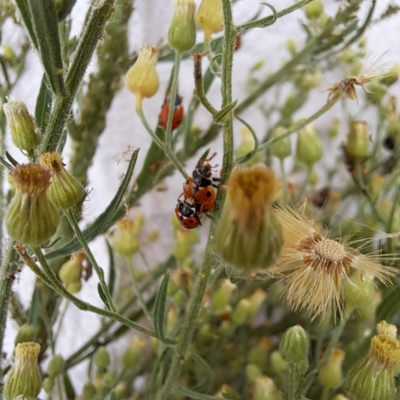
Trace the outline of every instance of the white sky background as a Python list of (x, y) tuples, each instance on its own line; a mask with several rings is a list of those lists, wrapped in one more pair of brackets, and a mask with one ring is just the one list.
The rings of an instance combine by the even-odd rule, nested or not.
[[(127, 164), (115, 162), (128, 145), (141, 148), (136, 170), (139, 171), (151, 141), (134, 112), (135, 102), (134, 96), (123, 87), (115, 98), (107, 119), (107, 127), (100, 139), (97, 153), (89, 174), (91, 192), (84, 211), (85, 216), (84, 225), (94, 220), (108, 205), (119, 185), (118, 176), (124, 173)], [(249, 69), (260, 59), (266, 61), (261, 77), (278, 69), (281, 64), (291, 58), (285, 46), (288, 38), (293, 38), (301, 48), (305, 35), (299, 25), (299, 20), (305, 20), (303, 11), (297, 11), (279, 20), (271, 27), (253, 30), (243, 36), (242, 47), (235, 53), (234, 68), (234, 98), (243, 99), (246, 95), (246, 81)], [(182, 177), (178, 174), (165, 180), (168, 191), (154, 191), (142, 198), (140, 210), (146, 215), (146, 231), (160, 227), (162, 232), (159, 241), (143, 248), (151, 265), (164, 260), (172, 246), (172, 228), (170, 223), (177, 197), (181, 193)], [(173, 0), (136, 0), (134, 12), (130, 22), (131, 33), (130, 44), (132, 50), (139, 49), (143, 43), (156, 44), (166, 40), (172, 9)], [(71, 305), (66, 316), (68, 321), (61, 333), (58, 351), (66, 357), (76, 350), (99, 326), (98, 317), (89, 313), (83, 313)], [(387, 51), (387, 59), (393, 63), (400, 61), (400, 16), (395, 16), (368, 29), (368, 53), (379, 55)], [(24, 101), (33, 115), (42, 74), (42, 69), (37, 56), (32, 51), (28, 56), (24, 74), (12, 93), (12, 98)], [(158, 95), (144, 102), (144, 110), (151, 126), (156, 125), (172, 64), (163, 62), (157, 68), (162, 82)], [(296, 117), (307, 117), (327, 100), (326, 88), (345, 76), (339, 75), (324, 77), (320, 90), (315, 90), (306, 106), (297, 113)], [(259, 1), (251, 0), (239, 0), (234, 8), (234, 19), (237, 24), (244, 23), (254, 16), (260, 8)], [(192, 64), (190, 60), (183, 63), (180, 73), (180, 91), (186, 107), (193, 93)], [(14, 287), (26, 305), (30, 300), (33, 279), (29, 271), (24, 269)], [(242, 116), (263, 136), (266, 129), (266, 120), (256, 105), (245, 111)], [(77, 296), (96, 305), (101, 305), (97, 293), (97, 281), (94, 275)], [(77, 0), (73, 13), (75, 33), (81, 31), (88, 0)], [(101, 265), (106, 269), (108, 262), (103, 239), (94, 241), (91, 245)], [(338, 105), (316, 123), (317, 128), (325, 129), (334, 117), (340, 117), (342, 108)], [(13, 347), (16, 323), (10, 320), (7, 326), (5, 349), (10, 353)], [(201, 106), (194, 122), (202, 128), (207, 128), (211, 120), (210, 116)], [(74, 382), (84, 383), (86, 367), (82, 364), (71, 371)], [(220, 103), (219, 84), (214, 82), (209, 98), (217, 108)], [(12, 43), (18, 42), (19, 34), (10, 24), (4, 35)], [(270, 0), (271, 4), (280, 10), (292, 4), (291, 0)], [(340, 2), (332, 0), (324, 0), (327, 12), (332, 14)], [(379, 0), (375, 15), (380, 15), (387, 7), (389, 0)], [(219, 162), (222, 154), (221, 141), (217, 140), (211, 149), (218, 152)], [(274, 100), (273, 91), (263, 98), (263, 106), (271, 104)], [(22, 162), (22, 156), (10, 146), (10, 153)], [(399, 85), (390, 89), (392, 95), (400, 96)], [(186, 164), (188, 172), (195, 166), (196, 158)], [(141, 258), (135, 256), (134, 262), (139, 267), (144, 267)], [(238, 139), (241, 125), (235, 121), (235, 134)], [(356, 113), (358, 105), (354, 102), (347, 106)], [(319, 186), (326, 184), (325, 178), (321, 174)], [(265, 8), (261, 15), (270, 15), (269, 9)], [(344, 138), (345, 128), (338, 139), (338, 143)], [(370, 0), (365, 0), (364, 11), (370, 4)], [(70, 153), (67, 148), (65, 155), (66, 162)], [(200, 229), (206, 235), (207, 225)], [(332, 158), (324, 158), (323, 162), (331, 162)], [(95, 69), (95, 60), (90, 67)]]

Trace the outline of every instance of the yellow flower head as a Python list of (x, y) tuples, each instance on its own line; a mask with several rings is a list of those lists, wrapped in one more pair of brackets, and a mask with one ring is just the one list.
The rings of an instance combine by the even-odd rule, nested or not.
[(344, 281), (350, 282), (349, 275), (354, 272), (362, 275), (364, 279), (377, 279), (386, 285), (390, 283), (390, 278), (396, 275), (396, 268), (383, 266), (380, 262), (385, 256), (377, 254), (364, 255), (360, 251), (338, 241), (329, 238), (314, 225), (314, 221), (309, 220), (302, 212), (298, 212), (285, 206), (279, 206), (276, 210), (276, 216), (282, 227), (284, 242), (280, 256), (272, 273), (280, 276), (282, 281), (287, 285), (284, 295), (287, 302), (295, 311), (304, 310), (314, 319), (319, 316), (324, 321), (328, 321), (331, 317), (336, 318), (337, 311), (342, 316), (344, 306), (342, 295)]
[(202, 1), (196, 13), (195, 18), (196, 24), (204, 31), (205, 41), (210, 40), (211, 35), (219, 32), (223, 30), (224, 26), (223, 12), (222, 5), (222, 0), (202, 0)]

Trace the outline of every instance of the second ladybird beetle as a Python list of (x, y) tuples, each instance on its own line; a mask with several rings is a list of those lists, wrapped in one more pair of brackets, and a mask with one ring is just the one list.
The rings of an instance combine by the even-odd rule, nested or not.
[[(178, 129), (183, 120), (184, 116), (184, 109), (182, 103), (182, 97), (178, 93), (176, 96), (172, 121), (172, 130)], [(170, 93), (167, 93), (159, 116), (158, 125), (165, 129), (167, 128), (168, 116), (170, 104)]]
[(204, 187), (200, 187), (195, 184), (193, 178), (189, 176), (183, 185), (183, 194), (187, 197), (192, 197), (196, 203), (201, 204), (200, 211), (205, 213), (211, 210), (214, 204), (215, 200), (215, 193), (211, 186)]
[(198, 211), (197, 207), (193, 198), (192, 197), (186, 198), (186, 196), (183, 201), (178, 198), (178, 203), (175, 208), (175, 213), (177, 218), (182, 226), (188, 229), (192, 229), (198, 227), (201, 223), (201, 215)]
[(197, 186), (201, 188), (210, 186), (219, 187), (214, 183), (221, 179), (212, 176), (212, 172), (213, 166), (209, 162), (216, 156), (215, 152), (210, 158), (206, 159), (200, 159), (197, 164), (195, 169), (192, 174), (194, 183)]

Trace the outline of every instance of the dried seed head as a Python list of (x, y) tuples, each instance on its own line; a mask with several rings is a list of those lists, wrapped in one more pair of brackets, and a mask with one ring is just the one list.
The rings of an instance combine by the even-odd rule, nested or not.
[(281, 254), (271, 273), (281, 277), (280, 281), (286, 284), (284, 295), (288, 303), (295, 311), (306, 310), (313, 320), (318, 316), (324, 321), (329, 321), (331, 317), (336, 318), (337, 311), (342, 316), (344, 304), (343, 297), (344, 281), (349, 281), (351, 285), (356, 285), (355, 281), (350, 282), (349, 274), (355, 272), (363, 276), (364, 280), (371, 280), (375, 278), (388, 285), (391, 279), (396, 273), (396, 269), (383, 266), (379, 261), (385, 257), (378, 254), (367, 255), (363, 254), (358, 250), (327, 237), (318, 231), (315, 223), (307, 218), (302, 211), (298, 212), (286, 206), (278, 206), (276, 210), (276, 215), (282, 226), (284, 242)]

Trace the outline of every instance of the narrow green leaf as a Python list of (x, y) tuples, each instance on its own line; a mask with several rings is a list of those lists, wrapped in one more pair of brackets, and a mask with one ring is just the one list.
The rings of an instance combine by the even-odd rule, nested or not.
[[(135, 149), (133, 153), (123, 180), (116, 194), (113, 199), (105, 210), (83, 233), (86, 241), (89, 242), (110, 227), (117, 219), (116, 211), (117, 211), (123, 199), (123, 197), (130, 183), (138, 155), (139, 149)], [(75, 238), (63, 247), (48, 254), (45, 257), (49, 260), (67, 256), (81, 248), (79, 241)]]
[[(217, 400), (222, 398), (218, 397), (217, 399), (217, 397), (201, 393), (191, 390), (184, 388), (180, 387), (174, 389), (175, 392), (191, 399), (206, 400)], [(239, 396), (239, 400), (241, 399)]]
[(117, 400), (117, 398), (113, 390), (110, 395), (110, 400)]
[(18, 163), (11, 155), (7, 150), (5, 153), (6, 157), (8, 160), (14, 167), (18, 165)]
[(235, 107), (238, 101), (239, 100), (236, 100), (226, 106), (216, 113), (213, 117), (214, 123), (222, 125), (227, 117), (232, 111)]
[(99, 295), (104, 304), (108, 307), (108, 304), (107, 299), (104, 293), (100, 283), (99, 282), (97, 287)]
[(114, 289), (115, 275), (115, 259), (113, 250), (108, 241), (106, 239), (106, 245), (108, 250), (109, 258), (109, 270), (108, 285), (108, 289), (111, 296), (113, 296)]
[(158, 357), (152, 369), (152, 373), (150, 381), (150, 398), (151, 400), (156, 399), (157, 393), (161, 386), (162, 382), (162, 378), (165, 364), (168, 358), (167, 359), (168, 352), (168, 348), (166, 348)]
[(196, 361), (196, 373), (197, 377), (204, 374), (205, 375), (202, 382), (192, 388), (192, 390), (203, 393), (209, 393), (212, 389), (214, 378), (214, 373), (211, 368), (205, 360), (196, 353), (191, 353), (192, 358)]
[(36, 123), (38, 127), (43, 132), (47, 124), (48, 118), (51, 108), (52, 101), (52, 97), (47, 85), (46, 75), (43, 75), (39, 92), (36, 103), (35, 111), (35, 115)]
[(66, 372), (63, 377), (64, 377), (64, 380), (65, 392), (68, 400), (73, 400), (76, 398), (76, 394), (70, 378), (68, 374)]
[(164, 276), (159, 289), (156, 297), (153, 316), (154, 316), (154, 329), (156, 336), (160, 341), (165, 342), (165, 334), (164, 327), (165, 323), (166, 303), (167, 294), (169, 279), (170, 277), (168, 271)]
[(37, 40), (33, 29), (30, 12), (29, 11), (27, 5), (27, 1), (25, 0), (15, 0), (16, 3), (28, 32), (30, 38), (36, 48), (38, 48)]
[(39, 294), (37, 289), (35, 289), (32, 296), (31, 307), (30, 305), (29, 314), (28, 323), (34, 326), (37, 326), (37, 323), (39, 311)]

